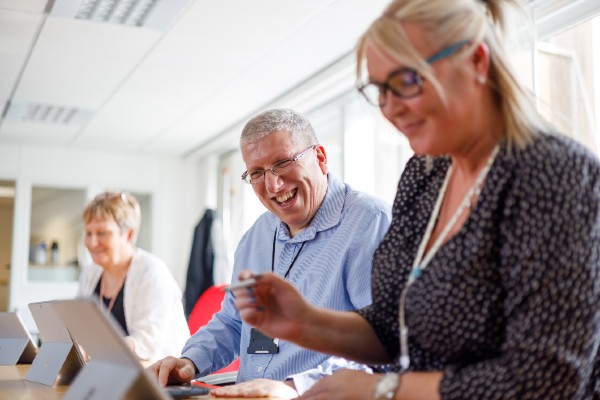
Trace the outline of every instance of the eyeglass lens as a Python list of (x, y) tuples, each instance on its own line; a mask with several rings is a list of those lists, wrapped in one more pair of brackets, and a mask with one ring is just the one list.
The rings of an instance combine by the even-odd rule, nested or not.
[(300, 160), (303, 157), (311, 150), (317, 145), (314, 145), (304, 150), (292, 159), (282, 160), (276, 163), (266, 170), (259, 169), (254, 171), (250, 173), (246, 171), (242, 176), (243, 180), (250, 184), (257, 184), (263, 182), (265, 178), (265, 172), (270, 171), (276, 176), (280, 176), (288, 172), (296, 161)]
[(385, 104), (385, 100), (388, 89), (395, 95), (401, 98), (408, 98), (416, 96), (420, 94), (422, 90), (422, 81), (419, 73), (415, 70), (407, 68), (403, 68), (393, 72), (383, 84), (372, 82), (367, 84), (360, 89), (362, 93), (370, 103), (377, 106)]
[[(415, 69), (403, 67), (395, 71), (391, 72), (386, 81), (382, 83), (374, 82), (369, 82), (358, 89), (368, 101), (375, 106), (384, 107), (388, 89), (396, 96), (400, 98), (409, 98), (414, 97), (422, 93), (422, 87), (423, 83), (421, 75)], [(457, 52), (460, 48), (470, 43), (469, 40), (461, 41), (442, 49), (427, 59), (426, 62), (430, 64), (452, 55)]]

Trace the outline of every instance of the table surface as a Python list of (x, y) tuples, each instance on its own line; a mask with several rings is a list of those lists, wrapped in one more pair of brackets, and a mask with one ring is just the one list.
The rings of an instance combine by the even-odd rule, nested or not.
[(67, 386), (60, 386), (52, 387), (37, 383), (24, 380), (30, 365), (3, 366), (3, 364), (0, 368), (0, 400), (5, 400), (20, 399), (25, 400), (42, 399), (47, 400), (61, 399), (68, 388)]
[[(61, 399), (68, 390), (68, 386), (64, 385), (58, 385), (53, 387), (29, 381), (24, 380), (30, 365), (25, 364), (21, 364), (14, 366), (8, 366), (0, 365), (0, 400), (13, 400), (17, 399), (22, 400), (50, 400)], [(203, 396), (196, 396), (192, 399), (215, 399), (209, 395)]]

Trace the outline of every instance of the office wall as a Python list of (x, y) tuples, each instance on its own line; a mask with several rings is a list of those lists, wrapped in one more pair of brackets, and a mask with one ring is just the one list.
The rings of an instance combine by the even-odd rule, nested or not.
[(0, 148), (0, 179), (14, 180), (16, 185), (15, 206), (15, 224), (13, 228), (11, 291), (8, 309), (27, 312), (27, 303), (75, 296), (77, 282), (29, 282), (27, 276), (31, 202), (31, 189), (35, 186), (84, 189), (88, 198), (107, 188), (121, 188), (141, 193), (149, 193), (152, 197), (152, 220), (151, 251), (165, 260), (183, 290), (194, 225), (204, 209), (214, 190), (206, 186), (203, 177), (207, 172), (199, 173), (205, 161), (185, 160), (175, 157), (102, 152), (93, 150), (77, 150), (49, 145), (43, 146), (22, 146), (2, 144)]

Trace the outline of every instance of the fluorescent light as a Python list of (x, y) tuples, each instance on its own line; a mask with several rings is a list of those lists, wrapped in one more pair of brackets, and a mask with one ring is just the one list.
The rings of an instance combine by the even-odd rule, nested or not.
[(150, 11), (155, 4), (159, 2), (157, 0), (83, 0), (75, 15), (75, 19), (81, 19), (98, 21), (137, 26), (143, 26)]
[(10, 102), (6, 116), (6, 119), (25, 123), (39, 123), (72, 126), (84, 126), (90, 120), (93, 115), (93, 110), (86, 110), (64, 105), (55, 105), (39, 103)]
[(56, 0), (49, 15), (59, 17), (68, 17), (78, 19), (149, 28), (154, 29), (163, 30), (170, 26), (174, 19), (177, 17), (184, 7), (191, 0), (84, 0), (80, 1), (66, 0)]

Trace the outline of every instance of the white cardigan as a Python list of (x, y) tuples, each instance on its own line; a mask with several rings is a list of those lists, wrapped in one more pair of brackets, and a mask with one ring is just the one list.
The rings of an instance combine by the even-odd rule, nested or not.
[[(127, 274), (123, 296), (125, 318), (129, 334), (125, 339), (131, 346), (140, 359), (152, 362), (169, 355), (179, 356), (186, 341), (190, 335), (183, 309), (181, 290), (164, 261), (152, 254), (141, 249), (136, 249)], [(103, 268), (95, 264), (91, 264), (84, 268), (79, 279), (78, 297), (93, 295), (94, 290), (103, 272)]]

